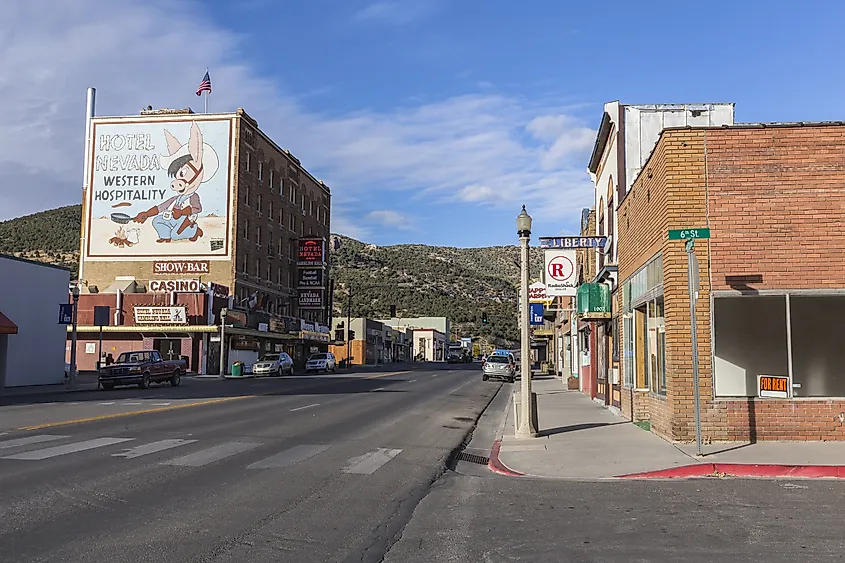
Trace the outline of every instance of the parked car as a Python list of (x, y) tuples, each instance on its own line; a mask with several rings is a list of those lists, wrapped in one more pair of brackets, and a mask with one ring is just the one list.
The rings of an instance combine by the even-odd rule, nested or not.
[(252, 370), (253, 375), (273, 375), (277, 376), (286, 375), (293, 375), (294, 371), (293, 359), (287, 354), (283, 352), (279, 353), (265, 354), (258, 362), (253, 365)]
[(121, 353), (113, 364), (101, 367), (99, 371), (99, 383), (106, 390), (111, 389), (117, 385), (136, 385), (145, 390), (152, 382), (168, 382), (173, 386), (180, 386), (181, 378), (187, 370), (187, 365), (185, 359), (173, 360), (164, 360), (158, 350)]
[(490, 379), (500, 379), (508, 382), (513, 383), (515, 379), (516, 373), (515, 361), (512, 355), (493, 355), (488, 357), (482, 365), (482, 380), (486, 381)]
[(336, 359), (332, 353), (318, 353), (310, 356), (307, 361), (305, 367), (306, 374), (307, 373), (324, 371), (325, 372), (334, 372), (336, 369)]

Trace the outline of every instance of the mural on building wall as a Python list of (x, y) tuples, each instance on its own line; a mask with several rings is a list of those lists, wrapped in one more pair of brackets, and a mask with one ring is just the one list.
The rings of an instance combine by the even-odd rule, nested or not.
[(229, 255), (230, 160), (232, 123), (230, 119), (165, 121), (158, 120), (94, 122), (92, 130), (91, 169), (85, 249), (86, 259), (117, 260), (155, 259), (165, 256), (216, 258), (225, 259)]

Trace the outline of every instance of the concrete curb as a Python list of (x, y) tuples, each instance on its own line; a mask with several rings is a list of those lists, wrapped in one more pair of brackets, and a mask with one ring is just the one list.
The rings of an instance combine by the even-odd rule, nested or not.
[(525, 474), (512, 470), (499, 460), (499, 453), (501, 445), (501, 440), (495, 440), (489, 456), (488, 467), (492, 472), (502, 475), (514, 477), (520, 477), (525, 475)]
[(845, 478), (845, 466), (829, 465), (790, 465), (768, 464), (714, 463), (701, 463), (660, 470), (621, 475), (614, 477), (621, 479), (663, 479), (701, 477), (748, 477), (771, 478), (806, 478), (810, 479), (827, 478)]

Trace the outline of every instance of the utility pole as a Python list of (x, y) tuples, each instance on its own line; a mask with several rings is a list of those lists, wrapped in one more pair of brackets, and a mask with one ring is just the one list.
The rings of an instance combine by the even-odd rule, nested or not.
[(218, 377), (222, 380), (225, 376), (225, 354), (226, 350), (225, 341), (225, 318), (227, 314), (227, 309), (223, 308), (220, 312), (220, 318), (221, 322), (220, 331), (220, 352), (219, 373)]
[(71, 340), (70, 363), (69, 386), (74, 389), (76, 382), (77, 360), (77, 337), (78, 317), (79, 287), (78, 281), (72, 288), (72, 300), (73, 304), (72, 313), (72, 325)]
[(352, 291), (352, 286), (350, 282), (348, 286), (347, 319), (346, 336), (347, 343), (347, 347), (346, 366), (348, 370), (351, 369), (351, 339), (349, 335), (351, 334), (351, 307), (353, 294)]

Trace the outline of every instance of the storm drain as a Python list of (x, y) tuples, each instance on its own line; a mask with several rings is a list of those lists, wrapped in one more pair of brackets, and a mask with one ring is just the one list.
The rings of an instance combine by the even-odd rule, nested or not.
[(476, 454), (469, 453), (462, 451), (456, 454), (454, 458), (455, 461), (464, 461), (477, 464), (484, 465), (488, 465), (490, 458)]

